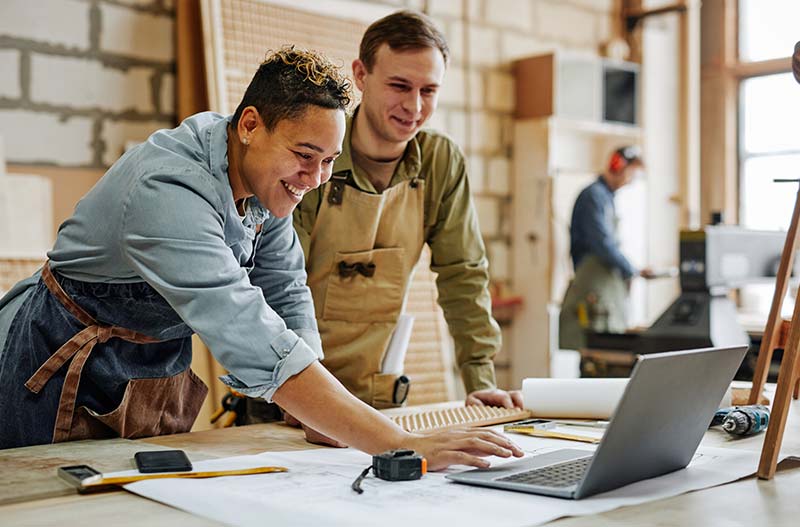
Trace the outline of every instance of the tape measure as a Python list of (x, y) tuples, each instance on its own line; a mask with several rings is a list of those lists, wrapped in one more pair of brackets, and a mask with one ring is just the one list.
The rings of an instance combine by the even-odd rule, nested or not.
[(389, 481), (407, 481), (420, 479), (427, 471), (427, 460), (423, 457), (412, 450), (402, 449), (388, 451), (372, 457), (372, 465), (366, 468), (352, 484), (351, 488), (359, 494), (363, 493), (361, 486), (361, 482), (368, 474), (371, 469), (377, 478)]

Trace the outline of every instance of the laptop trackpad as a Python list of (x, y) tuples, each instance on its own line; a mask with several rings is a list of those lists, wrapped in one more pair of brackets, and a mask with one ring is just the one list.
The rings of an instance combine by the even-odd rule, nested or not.
[(447, 475), (446, 478), (455, 481), (467, 481), (471, 482), (482, 481), (489, 481), (516, 473), (543, 467), (576, 459), (592, 456), (593, 452), (588, 450), (570, 449), (561, 449), (546, 454), (536, 455), (514, 462), (486, 469), (474, 469), (454, 474)]

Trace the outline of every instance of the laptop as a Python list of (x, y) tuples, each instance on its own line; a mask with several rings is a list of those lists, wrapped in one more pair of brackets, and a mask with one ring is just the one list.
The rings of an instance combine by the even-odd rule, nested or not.
[(571, 499), (578, 499), (618, 488), (628, 484), (685, 468), (693, 457), (727, 389), (747, 351), (747, 346), (724, 348), (712, 348), (639, 355), (627, 386), (602, 439), (595, 451), (565, 449), (486, 469), (475, 469), (445, 476), (455, 482)]

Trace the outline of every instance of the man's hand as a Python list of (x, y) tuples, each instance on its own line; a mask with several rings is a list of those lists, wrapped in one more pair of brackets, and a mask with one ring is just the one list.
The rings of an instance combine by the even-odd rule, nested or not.
[(471, 392), (467, 397), (465, 401), (465, 405), (488, 406), (496, 406), (510, 409), (515, 407), (519, 408), (523, 408), (523, 400), (521, 391), (518, 390), (508, 391), (497, 389), (485, 389)]
[(648, 267), (646, 268), (640, 269), (639, 274), (641, 277), (649, 280), (657, 277), (657, 273), (652, 269)]
[(287, 425), (294, 427), (302, 427), (305, 433), (305, 438), (309, 443), (340, 448), (346, 448), (349, 446), (345, 444), (327, 436), (305, 425), (292, 416), (292, 415), (284, 411), (284, 419)]

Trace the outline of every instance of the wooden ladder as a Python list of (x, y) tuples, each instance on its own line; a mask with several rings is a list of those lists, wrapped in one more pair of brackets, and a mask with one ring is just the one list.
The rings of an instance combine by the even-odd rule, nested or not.
[(800, 375), (798, 355), (800, 355), (800, 292), (799, 289), (788, 333), (781, 328), (786, 322), (781, 320), (780, 314), (791, 274), (798, 241), (798, 223), (800, 223), (800, 188), (799, 188), (776, 279), (776, 286), (769, 315), (761, 343), (748, 404), (757, 404), (765, 384), (774, 349), (783, 347), (783, 355), (778, 376), (777, 386), (758, 470), (758, 477), (762, 479), (772, 479), (776, 470), (778, 456), (791, 401), (791, 394), (795, 400), (800, 393)]
[[(779, 371), (775, 397), (773, 402), (769, 425), (766, 433), (757, 475), (762, 479), (772, 479), (775, 475), (778, 457), (791, 402), (790, 391), (796, 400), (800, 394), (800, 290), (799, 290), (789, 328)], [(756, 404), (765, 384), (773, 350), (779, 345), (780, 327), (783, 323), (780, 319), (781, 308), (786, 294), (797, 248), (798, 226), (800, 219), (800, 188), (799, 188), (790, 225), (776, 278), (776, 288), (760, 348), (749, 400), (749, 404)], [(796, 42), (792, 61), (793, 73), (796, 81), (800, 84), (800, 42)]]

